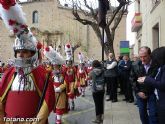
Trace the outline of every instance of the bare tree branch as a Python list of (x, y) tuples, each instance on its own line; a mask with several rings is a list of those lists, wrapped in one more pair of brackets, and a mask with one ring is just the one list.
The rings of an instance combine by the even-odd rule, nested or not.
[(119, 4), (119, 5), (115, 10), (110, 20), (108, 21), (107, 26), (110, 26), (113, 21), (115, 17), (118, 13), (122, 7), (122, 4)]
[(73, 7), (72, 12), (76, 19), (74, 20), (77, 20), (81, 22), (82, 24), (86, 24), (84, 25), (91, 23), (89, 22), (93, 22), (86, 19), (81, 19), (78, 13), (79, 10), (83, 15), (84, 13), (84, 16), (88, 17), (92, 17), (94, 22), (95, 19), (96, 23), (98, 19), (97, 14), (97, 10), (95, 13), (94, 9), (87, 4), (86, 0), (84, 0), (85, 6), (86, 8), (90, 10), (90, 12), (89, 12), (86, 10), (82, 9), (81, 4), (81, 3), (79, 0), (78, 3), (73, 1), (73, 0), (72, 1)]
[(94, 9), (88, 5), (86, 0), (84, 0), (85, 5), (90, 11), (93, 18), (97, 21), (98, 21), (98, 19), (97, 14), (99, 13), (95, 12), (94, 13)]
[(90, 14), (86, 11), (82, 9), (80, 1), (79, 0), (79, 4), (75, 3), (76, 7), (86, 16), (90, 16)]
[(74, 51), (81, 46), (81, 42), (79, 42), (73, 46), (72, 49)]
[(77, 10), (73, 10), (72, 13), (74, 15), (75, 19), (76, 20), (83, 24), (84, 25), (89, 25), (87, 24), (91, 25), (93, 22), (89, 20), (80, 18), (79, 13), (78, 15)]
[(98, 24), (94, 23), (92, 23), (91, 26), (99, 39), (101, 45), (101, 37), (102, 37), (100, 29)]
[(112, 35), (112, 40), (114, 40), (115, 34), (116, 29), (120, 22), (125, 12), (125, 11), (124, 7), (125, 8), (124, 6), (121, 12), (120, 12), (118, 16), (114, 19), (114, 24), (112, 28), (111, 29), (112, 33), (111, 31)]
[[(82, 1), (78, 0), (79, 3), (75, 3), (73, 4), (72, 13), (77, 21), (78, 21), (84, 25), (90, 25), (94, 31), (96, 35), (98, 38), (100, 45), (102, 45), (102, 39), (101, 28), (99, 27), (98, 20), (98, 9), (94, 9), (90, 6), (88, 5), (87, 0), (83, 0), (84, 4), (82, 4)], [(130, 0), (118, 0), (119, 4), (119, 5), (114, 11), (107, 15), (108, 19), (109, 17), (110, 19), (106, 24), (105, 28), (105, 32), (107, 37), (107, 41), (108, 42), (104, 43), (105, 47), (105, 52), (107, 55), (110, 50), (113, 54), (114, 53), (113, 44), (114, 43), (115, 31), (121, 20), (124, 14), (126, 13), (128, 5)], [(81, 7), (85, 6), (89, 11), (85, 10)], [(83, 15), (81, 18), (79, 12)], [(73, 3), (73, 0), (72, 1)]]
[(116, 16), (114, 20), (114, 24), (112, 28), (111, 29), (112, 31), (116, 29), (121, 20), (123, 16), (126, 11), (125, 12), (125, 7), (126, 6), (122, 7), (122, 12), (121, 10), (118, 14), (118, 16)]

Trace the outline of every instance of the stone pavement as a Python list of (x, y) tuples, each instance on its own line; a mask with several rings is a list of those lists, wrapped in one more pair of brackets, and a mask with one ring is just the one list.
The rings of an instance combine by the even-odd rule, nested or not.
[[(103, 124), (141, 124), (137, 106), (132, 103), (127, 103), (124, 101), (121, 100), (125, 97), (122, 95), (118, 95), (118, 102), (114, 103), (113, 103), (110, 101), (105, 101), (104, 117), (104, 121)], [(95, 118), (95, 112), (93, 100), (91, 94), (92, 93), (88, 90), (87, 89), (86, 97), (80, 97), (76, 99), (76, 109), (75, 111), (71, 111), (66, 115), (63, 116), (63, 124), (94, 124), (90, 121)], [(49, 117), (49, 124), (54, 124), (55, 122), (55, 116), (52, 112), (51, 115)]]
[(105, 101), (105, 107), (104, 120), (103, 124), (141, 124), (140, 119), (138, 112), (138, 109), (136, 105), (133, 104), (135, 103), (127, 103), (124, 101), (121, 100), (124, 98), (122, 95), (118, 95), (118, 102), (114, 103), (113, 103), (109, 101)]

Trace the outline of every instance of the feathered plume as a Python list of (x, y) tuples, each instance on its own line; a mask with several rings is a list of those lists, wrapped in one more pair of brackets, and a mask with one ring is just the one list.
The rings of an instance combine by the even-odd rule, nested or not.
[(62, 56), (50, 46), (45, 48), (43, 54), (44, 52), (45, 57), (48, 58), (49, 61), (53, 64), (64, 64), (64, 60)]
[(21, 7), (16, 1), (17, 0), (0, 0), (0, 15), (6, 26), (13, 35), (13, 33), (17, 36), (15, 42), (14, 46), (14, 50), (18, 49), (22, 47), (30, 50), (34, 49), (38, 51), (38, 54), (36, 58), (36, 63), (38, 60), (39, 52), (42, 46), (33, 35), (30, 30), (26, 24), (26, 20), (25, 15)]
[(70, 43), (66, 44), (64, 49), (66, 54), (66, 60), (72, 60), (73, 58), (72, 48), (70, 44), (68, 44)]
[[(16, 4), (16, 0), (0, 0), (0, 15), (6, 26), (9, 30), (10, 32), (12, 31), (19, 39), (20, 35), (27, 35), (28, 38), (29, 36), (37, 48), (38, 42), (31, 32), (27, 25), (26, 26), (26, 22), (25, 13), (23, 11), (21, 6), (17, 3)], [(36, 49), (40, 49), (42, 48), (38, 48)]]
[(79, 62), (82, 63), (84, 62), (84, 57), (80, 51), (78, 54)]
[(24, 12), (22, 10), (21, 6), (17, 4), (15, 0), (0, 0), (0, 13), (1, 17), (5, 24), (8, 29), (13, 31), (13, 33), (17, 35), (19, 34), (26, 29), (27, 29), (26, 21)]

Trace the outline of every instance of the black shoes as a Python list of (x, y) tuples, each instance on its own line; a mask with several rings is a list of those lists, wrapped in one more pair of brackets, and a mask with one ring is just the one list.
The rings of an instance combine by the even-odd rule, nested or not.
[(82, 97), (85, 97), (84, 93), (83, 95), (82, 93)]
[(106, 101), (111, 101), (113, 99), (106, 99)]
[(106, 97), (106, 101), (112, 101), (114, 104), (114, 102), (118, 102), (119, 101), (115, 98), (116, 99), (113, 99), (108, 96)]
[(132, 103), (134, 102), (134, 100), (130, 100), (127, 102)]
[(135, 101), (131, 99), (130, 100), (126, 99), (125, 99), (122, 100), (130, 103), (133, 103)]
[(107, 95), (106, 97), (106, 101), (111, 101), (113, 99), (109, 98), (111, 97)]
[(118, 102), (118, 100), (116, 99), (111, 101), (113, 102), (111, 103)]
[(71, 110), (74, 110), (75, 108), (74, 100), (73, 102), (72, 100), (71, 106)]
[(122, 91), (120, 91), (119, 94), (122, 95), (125, 93)]
[(128, 101), (128, 99), (123, 99), (123, 101)]

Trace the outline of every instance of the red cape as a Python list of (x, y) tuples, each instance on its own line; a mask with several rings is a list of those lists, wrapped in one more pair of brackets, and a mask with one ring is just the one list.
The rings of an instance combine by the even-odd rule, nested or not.
[[(7, 93), (10, 89), (11, 85), (12, 85), (15, 71), (16, 70), (15, 67), (12, 67), (8, 69), (4, 74), (2, 78), (2, 80), (0, 84), (0, 94), (1, 100), (2, 102), (5, 98), (7, 94)], [(32, 76), (33, 78), (34, 76), (34, 81), (37, 91), (39, 95), (40, 96), (41, 96), (44, 86), (48, 72), (41, 66), (36, 67), (38, 68), (33, 69), (31, 74)], [(50, 113), (53, 110), (55, 102), (55, 98), (53, 84), (52, 76), (50, 76), (49, 79), (49, 81), (47, 89), (45, 96), (45, 98), (44, 98), (48, 106), (49, 110)]]

